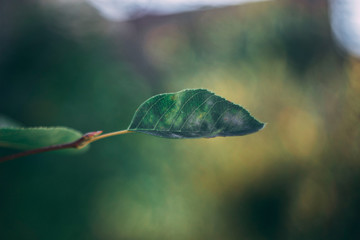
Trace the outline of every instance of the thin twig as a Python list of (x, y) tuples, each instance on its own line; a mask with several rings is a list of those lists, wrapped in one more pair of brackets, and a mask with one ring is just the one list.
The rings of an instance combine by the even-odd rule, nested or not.
[(35, 154), (51, 151), (66, 149), (71, 148), (75, 148), (80, 149), (84, 147), (90, 143), (98, 140), (104, 138), (117, 135), (125, 134), (130, 132), (132, 131), (125, 130), (121, 131), (113, 132), (101, 135), (103, 131), (98, 131), (86, 133), (82, 137), (75, 141), (69, 143), (54, 145), (39, 148), (26, 151), (10, 155), (3, 157), (0, 158), (0, 163), (3, 162), (17, 158)]
[(0, 162), (3, 162), (17, 158), (35, 154), (45, 152), (63, 149), (71, 148), (75, 148), (74, 143), (74, 142), (70, 143), (57, 145), (55, 145), (39, 148), (30, 150), (14, 154), (3, 157), (0, 158)]

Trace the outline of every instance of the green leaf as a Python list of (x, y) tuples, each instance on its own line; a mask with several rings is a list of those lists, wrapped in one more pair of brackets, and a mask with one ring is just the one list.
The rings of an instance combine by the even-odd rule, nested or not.
[(36, 127), (32, 128), (0, 128), (0, 147), (12, 148), (25, 150), (30, 149), (38, 148), (52, 145), (68, 143), (76, 140), (82, 137), (82, 133), (75, 130), (63, 127)]
[(210, 138), (220, 136), (239, 136), (253, 133), (261, 129), (265, 126), (250, 115), (250, 113), (240, 106), (233, 103), (205, 89), (189, 89), (178, 92), (161, 94), (154, 96), (143, 103), (137, 110), (128, 128), (131, 131), (140, 132), (167, 138)]

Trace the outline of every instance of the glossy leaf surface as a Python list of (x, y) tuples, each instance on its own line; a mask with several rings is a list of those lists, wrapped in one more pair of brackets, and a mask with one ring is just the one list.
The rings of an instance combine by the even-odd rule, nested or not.
[(210, 138), (220, 136), (239, 136), (253, 133), (263, 128), (264, 124), (256, 120), (250, 113), (240, 106), (233, 103), (205, 89), (187, 89), (179, 92), (160, 94), (153, 97), (144, 102), (137, 110), (128, 129), (131, 131), (140, 132), (167, 138)]
[(0, 128), (0, 147), (12, 148), (17, 149), (23, 149), (23, 150), (43, 147), (52, 145), (68, 143), (79, 139), (82, 135), (81, 133), (75, 130), (63, 127), (35, 127), (33, 128)]

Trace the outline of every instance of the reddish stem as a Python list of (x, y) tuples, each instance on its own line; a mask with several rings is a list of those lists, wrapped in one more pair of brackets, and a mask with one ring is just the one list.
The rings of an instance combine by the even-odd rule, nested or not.
[(82, 137), (75, 141), (68, 143), (49, 146), (44, 147), (30, 150), (18, 153), (3, 157), (0, 158), (0, 163), (3, 162), (17, 158), (26, 156), (39, 153), (57, 150), (72, 148), (75, 148), (80, 149), (84, 147), (99, 135), (103, 132), (101, 131), (96, 131), (94, 132), (87, 133), (82, 136)]

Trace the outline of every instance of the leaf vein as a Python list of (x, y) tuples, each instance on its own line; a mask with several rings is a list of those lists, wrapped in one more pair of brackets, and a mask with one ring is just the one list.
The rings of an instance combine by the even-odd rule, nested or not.
[(138, 124), (135, 128), (136, 129), (138, 128), (146, 116), (153, 107), (161, 100), (166, 97), (166, 95), (164, 96), (159, 99), (154, 103), (153, 103), (142, 118)]
[(176, 103), (176, 101), (174, 101), (174, 103), (170, 106), (168, 108), (161, 116), (157, 122), (154, 126), (153, 130), (155, 130), (160, 121), (165, 115)]
[(220, 100), (214, 103), (213, 105), (208, 111), (205, 115), (202, 121), (201, 122), (199, 130), (200, 129), (201, 129), (203, 123), (206, 118), (206, 117), (211, 111), (217, 103), (223, 102), (227, 100), (223, 99), (221, 100)]
[(181, 112), (184, 107), (192, 98), (201, 93), (203, 92), (198, 92), (194, 94), (188, 99), (187, 100), (181, 107), (174, 118), (174, 120), (173, 120), (171, 125), (169, 129), (167, 130), (170, 131), (173, 126), (173, 125), (177, 119), (180, 115)]
[(216, 95), (211, 95), (211, 96), (207, 98), (207, 99), (194, 110), (193, 111), (189, 116), (184, 122), (179, 131), (181, 131), (183, 127), (184, 127), (187, 122), (195, 112), (197, 110), (208, 101), (211, 97), (215, 96)]
[(217, 123), (221, 118), (230, 108), (226, 108), (228, 109), (224, 110), (222, 114), (220, 114), (220, 115), (216, 121), (215, 122), (211, 130), (209, 131), (212, 132), (215, 127)]

